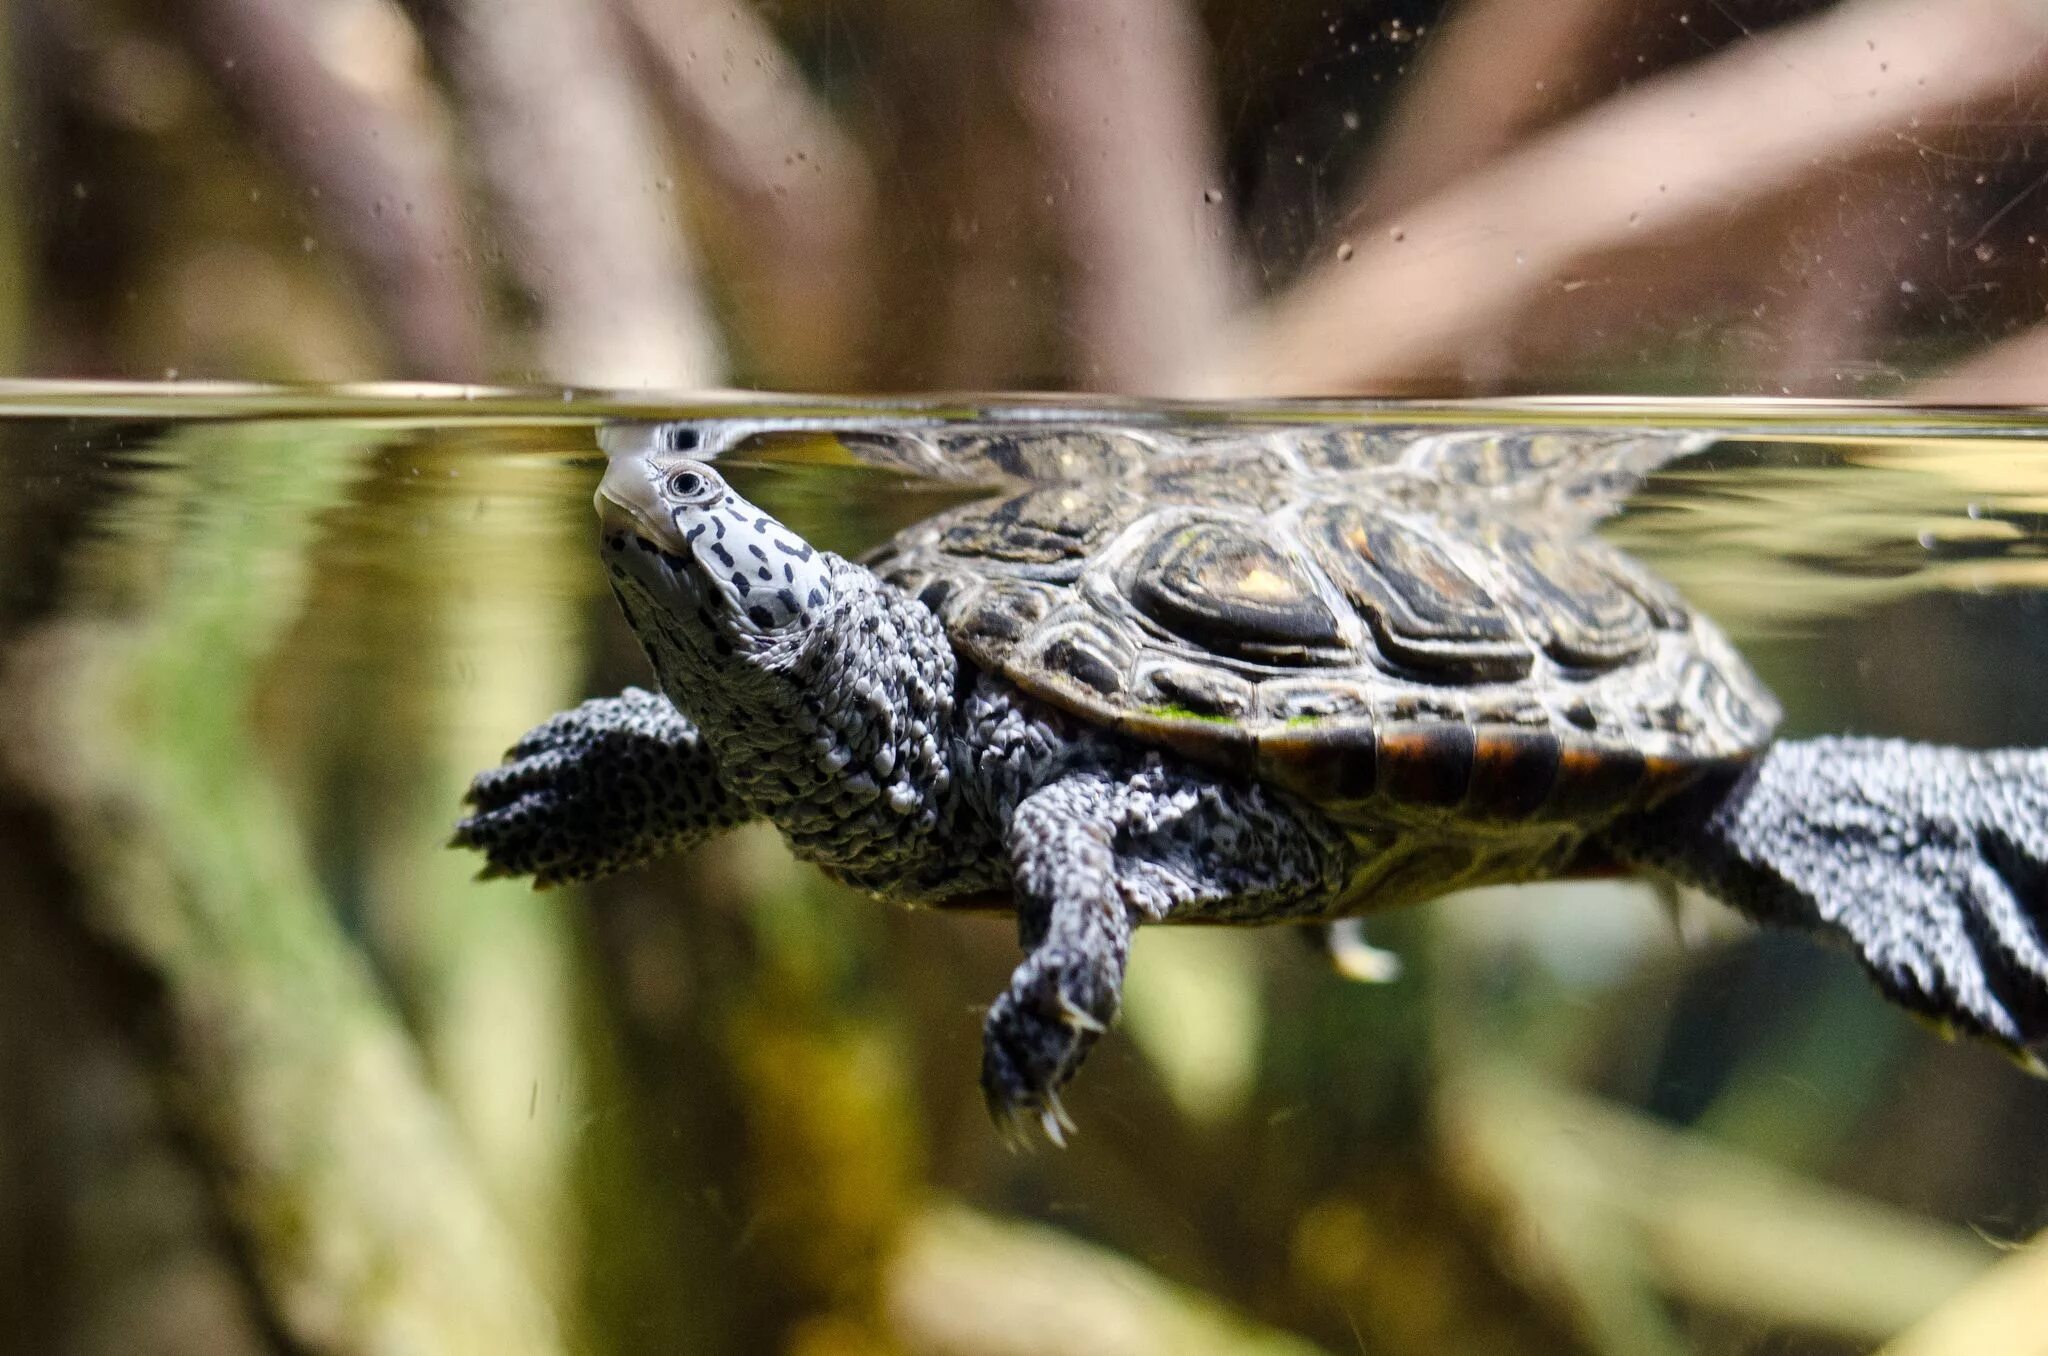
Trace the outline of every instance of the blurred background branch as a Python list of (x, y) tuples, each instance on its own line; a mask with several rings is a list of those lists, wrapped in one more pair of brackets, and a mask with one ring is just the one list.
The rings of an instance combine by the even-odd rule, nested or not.
[(531, 378), (596, 386), (683, 388), (715, 384), (723, 374), (723, 347), (699, 284), (697, 260), (678, 221), (649, 109), (636, 84), (619, 78), (626, 64), (622, 38), (608, 8), (546, 0), (416, 0), (431, 46), (450, 77), (460, 131), (491, 201), (509, 275), (534, 313), (534, 352), (513, 360), (513, 370)]
[[(736, 0), (310, 0), (298, 6), (183, 0), (160, 14), (117, 0), (29, 0), (16, 20), (24, 209), (15, 215), (24, 295), (67, 295), (56, 324), (26, 337), (25, 370), (450, 377), (686, 387), (727, 380), (779, 388), (1079, 387), (1144, 394), (1474, 394), (1540, 390), (1884, 394), (1941, 369), (1949, 399), (2014, 399), (2029, 368), (1970, 356), (2041, 322), (2048, 299), (2041, 172), (2030, 151), (2048, 93), (2048, 22), (2025, 0), (1653, 3), (1358, 0), (1346, 4), (881, 0), (760, 6)], [(206, 270), (204, 307), (245, 293), (229, 346), (207, 328), (146, 315), (161, 272), (191, 271), (195, 247), (252, 264)], [(218, 92), (244, 145), (207, 129), (194, 88)], [(361, 311), (370, 343), (351, 348), (334, 337), (333, 310)], [(224, 211), (220, 192), (223, 173), (250, 177), (247, 210)], [(288, 200), (265, 206), (262, 175), (282, 175)], [(116, 157), (128, 172), (110, 184), (89, 172)], [(294, 250), (344, 265), (309, 272)]]
[(1236, 296), (1234, 231), (1211, 121), (1213, 99), (1204, 34), (1179, 0), (1128, 0), (1109, 6), (1089, 0), (1025, 0), (1015, 67), (1020, 98), (1044, 158), (1045, 194), (1063, 252), (1073, 384), (1101, 390), (1186, 394), (1189, 377), (1207, 366)]
[(1966, 0), (1934, 10), (1908, 0), (1859, 0), (1628, 91), (1386, 222), (1346, 222), (1358, 230), (1239, 337), (1217, 388), (1236, 394), (1527, 389), (1544, 385), (1546, 350), (1587, 348), (1635, 323), (1648, 308), (1677, 323), (1709, 293), (1739, 299), (1763, 241), (1778, 237), (1767, 211), (1806, 188), (1886, 172), (1873, 155), (1896, 162), (1948, 153), (1941, 127), (1968, 127), (2048, 73), (2048, 30), (2041, 15), (2004, 0)]
[(359, 296), (391, 348), (385, 360), (397, 371), (445, 381), (479, 381), (490, 368), (486, 308), (474, 243), (465, 228), (463, 197), (438, 100), (419, 69), (419, 51), (403, 19), (375, 0), (306, 8), (261, 0), (176, 0), (172, 29), (219, 88), (242, 124), (290, 177), (321, 237), (346, 260)]

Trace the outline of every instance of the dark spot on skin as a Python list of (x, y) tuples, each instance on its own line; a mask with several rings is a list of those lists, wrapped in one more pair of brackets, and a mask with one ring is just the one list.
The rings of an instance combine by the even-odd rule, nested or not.
[(759, 545), (750, 543), (747, 548), (751, 554), (760, 560), (765, 561), (767, 558), (765, 553)]
[(862, 630), (866, 633), (872, 635), (879, 629), (879, 618), (871, 615), (862, 620)]
[(731, 581), (734, 586), (743, 597), (748, 595), (751, 590), (751, 585), (744, 575), (738, 571), (734, 571), (731, 577)]
[(769, 581), (773, 578), (771, 573), (767, 568), (762, 568), (757, 571), (757, 577), (763, 581)]
[(714, 619), (706, 609), (700, 606), (696, 612), (696, 617), (703, 630), (710, 631), (715, 629)]
[(777, 597), (786, 609), (792, 612), (799, 611), (799, 606), (792, 589), (784, 588), (777, 591)]
[(700, 522), (685, 534), (685, 538), (687, 542), (694, 542), (706, 529), (707, 523)]
[(723, 519), (715, 517), (709, 520), (715, 530), (717, 538), (722, 541), (726, 530), (725, 523)]
[(607, 539), (607, 544), (610, 549), (616, 552), (624, 549), (625, 539), (623, 534), (614, 534)]
[(664, 551), (660, 553), (661, 561), (673, 572), (680, 573), (685, 570), (687, 563), (684, 557)]
[(748, 615), (755, 624), (763, 629), (772, 629), (775, 624), (773, 616), (766, 608), (756, 605), (748, 608)]
[(809, 591), (807, 599), (807, 605), (815, 608), (822, 606), (824, 599), (821, 593), (818, 589), (814, 588)]
[(733, 557), (723, 545), (718, 543), (713, 543), (710, 549), (718, 559), (721, 564), (729, 568), (733, 566), (735, 562)]
[(783, 568), (785, 581), (793, 583), (793, 566), (786, 562)]
[(808, 561), (813, 554), (813, 550), (807, 543), (799, 543), (796, 547), (778, 539), (774, 543), (777, 549), (802, 561)]
[(764, 534), (768, 532), (772, 521), (765, 516), (761, 516), (754, 520), (753, 526), (756, 531)]

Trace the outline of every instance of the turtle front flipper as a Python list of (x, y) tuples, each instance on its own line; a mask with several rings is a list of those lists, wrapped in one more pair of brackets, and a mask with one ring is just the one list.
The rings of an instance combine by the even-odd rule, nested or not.
[(1610, 829), (1607, 840), (1619, 854), (1699, 886), (1760, 922), (1815, 931), (1847, 944), (1889, 999), (1946, 1027), (1990, 1038), (2039, 1068), (2028, 1047), (2048, 1040), (2048, 750), (1973, 751), (1875, 739), (1824, 738), (1777, 744), (1733, 787), (1712, 788)]
[(537, 887), (597, 878), (687, 847), (714, 831), (740, 823), (750, 816), (726, 787), (699, 731), (662, 696), (630, 687), (616, 697), (593, 699), (551, 718), (524, 735), (506, 755), (506, 762), (475, 777), (465, 798), (475, 809), (458, 824), (451, 844), (483, 852), (486, 876), (531, 876)]
[(1355, 860), (1349, 840), (1314, 812), (1264, 787), (1231, 782), (1156, 756), (1123, 773), (1106, 769), (1076, 771), (1029, 794), (1014, 809), (1006, 835), (1024, 957), (984, 1023), (983, 1090), (993, 1119), (1013, 1136), (1032, 1121), (1056, 1144), (1070, 1127), (1058, 1093), (1117, 1014), (1133, 931), (1141, 923), (1168, 921), (1269, 921), (1322, 916), (1349, 878)]

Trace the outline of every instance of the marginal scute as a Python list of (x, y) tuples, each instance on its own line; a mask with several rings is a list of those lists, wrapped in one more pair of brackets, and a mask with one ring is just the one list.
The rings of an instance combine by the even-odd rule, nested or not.
[(1646, 757), (1639, 748), (1626, 744), (1600, 743), (1578, 736), (1562, 741), (1557, 780), (1550, 795), (1543, 807), (1549, 817), (1570, 819), (1627, 801), (1646, 781)]
[(1178, 527), (1159, 536), (1139, 558), (1126, 586), (1134, 606), (1165, 630), (1220, 652), (1280, 665), (1323, 662), (1343, 656), (1343, 636), (1334, 615), (1300, 568), (1279, 550), (1236, 523), (1202, 521)]
[(1385, 727), (1378, 732), (1377, 766), (1380, 791), (1392, 799), (1412, 806), (1451, 808), (1463, 801), (1472, 785), (1476, 754), (1476, 733), (1467, 722), (1446, 722)]
[(1558, 777), (1562, 758), (1561, 740), (1548, 731), (1515, 726), (1476, 725), (1472, 776), (1464, 808), (1481, 819), (1523, 820), (1536, 814), (1548, 799)]
[(1371, 515), (1356, 503), (1341, 502), (1313, 508), (1303, 519), (1303, 534), (1313, 553), (1368, 622), (1381, 649), (1393, 665), (1422, 672), (1438, 682), (1469, 683), (1515, 679), (1527, 673), (1534, 659), (1516, 634), (1501, 603), (1441, 547), (1397, 518)]
[(1044, 644), (1037, 654), (1037, 664), (1053, 678), (1068, 680), (1101, 697), (1115, 698), (1124, 692), (1127, 660), (1107, 638), (1078, 628), (1061, 631)]
[(1371, 708), (1370, 698), (1356, 682), (1319, 681), (1312, 679), (1274, 679), (1266, 681), (1261, 688), (1265, 709), (1270, 718), (1283, 722), (1308, 722), (1342, 718), (1366, 717)]
[(1377, 745), (1372, 725), (1363, 721), (1329, 721), (1290, 724), (1268, 729), (1258, 740), (1258, 775), (1315, 804), (1333, 808), (1367, 801), (1378, 790)]
[(1045, 590), (1019, 581), (993, 580), (964, 600), (949, 598), (939, 613), (957, 639), (967, 642), (971, 651), (984, 654), (1014, 644), (1024, 638), (1048, 610), (1051, 595)]
[(1251, 683), (1230, 674), (1185, 663), (1167, 662), (1143, 667), (1140, 689), (1151, 693), (1159, 705), (1203, 717), (1239, 718), (1253, 709), (1255, 699)]

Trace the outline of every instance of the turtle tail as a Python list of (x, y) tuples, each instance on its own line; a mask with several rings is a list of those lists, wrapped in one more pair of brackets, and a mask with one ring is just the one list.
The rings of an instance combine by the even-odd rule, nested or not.
[(1974, 751), (1888, 740), (1821, 738), (1776, 744), (1738, 779), (1700, 787), (1605, 830), (1605, 845), (1618, 856), (1700, 887), (1760, 923), (1815, 932), (1848, 945), (1889, 999), (1942, 1025), (1989, 1038), (2040, 1068), (2026, 1048), (2048, 1039), (2048, 750)]

